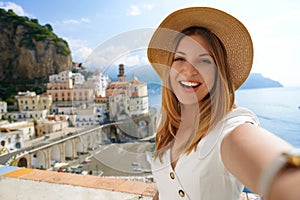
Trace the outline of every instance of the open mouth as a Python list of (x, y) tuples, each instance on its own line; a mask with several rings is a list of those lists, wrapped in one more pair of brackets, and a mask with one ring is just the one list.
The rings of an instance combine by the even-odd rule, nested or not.
[(193, 88), (194, 89), (200, 86), (202, 84), (198, 82), (184, 81), (179, 81), (179, 82), (182, 87), (189, 88)]

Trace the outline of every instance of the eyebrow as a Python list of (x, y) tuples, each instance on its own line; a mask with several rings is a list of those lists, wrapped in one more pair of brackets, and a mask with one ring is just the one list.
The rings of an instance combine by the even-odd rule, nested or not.
[[(198, 55), (201, 57), (203, 56), (207, 56), (214, 57), (208, 53), (203, 53)], [(187, 54), (181, 51), (176, 51), (175, 54), (178, 54), (185, 55)]]

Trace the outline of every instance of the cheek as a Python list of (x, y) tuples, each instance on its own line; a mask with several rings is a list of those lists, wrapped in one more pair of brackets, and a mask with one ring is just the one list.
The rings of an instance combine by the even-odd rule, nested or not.
[(201, 74), (204, 79), (205, 83), (209, 89), (209, 90), (212, 89), (213, 85), (214, 86), (215, 79), (216, 67), (212, 67), (208, 68), (204, 70), (201, 71)]
[(171, 89), (172, 89), (175, 83), (176, 78), (178, 75), (179, 74), (177, 70), (176, 72), (176, 69), (172, 68), (170, 70), (169, 77), (170, 81), (170, 85)]

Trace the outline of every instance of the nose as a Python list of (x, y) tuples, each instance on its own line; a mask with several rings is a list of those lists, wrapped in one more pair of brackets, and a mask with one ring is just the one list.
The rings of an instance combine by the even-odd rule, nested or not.
[(195, 68), (193, 64), (189, 62), (185, 62), (185, 63), (182, 67), (182, 73), (187, 76), (191, 76), (196, 75), (198, 74), (198, 70)]

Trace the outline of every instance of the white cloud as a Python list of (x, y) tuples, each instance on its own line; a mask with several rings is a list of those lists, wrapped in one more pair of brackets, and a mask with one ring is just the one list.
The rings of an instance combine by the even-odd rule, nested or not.
[(130, 7), (127, 11), (126, 15), (129, 16), (137, 16), (142, 14), (143, 12), (143, 11), (147, 10), (145, 11), (152, 10), (154, 7), (154, 5), (150, 4), (144, 4), (139, 6), (137, 5), (130, 5)]
[(128, 31), (115, 36), (105, 41), (98, 46), (91, 54), (86, 60), (84, 65), (92, 68), (97, 67), (103, 69), (99, 71), (104, 71), (112, 65), (118, 65), (122, 63), (128, 66), (140, 65), (144, 63), (144, 59), (142, 59), (146, 54), (146, 50), (149, 43), (150, 37), (153, 33), (154, 29), (136, 29), (138, 30)]
[(87, 18), (82, 18), (78, 20), (73, 19), (63, 20), (62, 23), (66, 25), (73, 24), (73, 25), (77, 24), (75, 25), (85, 23), (89, 23), (91, 21)]
[(75, 61), (82, 62), (87, 59), (87, 57), (91, 54), (93, 50), (90, 48), (86, 46), (81, 46), (83, 47), (79, 47), (75, 49), (74, 50), (72, 54), (73, 60)]
[(130, 16), (136, 16), (141, 14), (142, 12), (140, 8), (136, 5), (131, 5), (128, 11), (127, 10), (127, 15)]
[(125, 55), (123, 54), (128, 51), (128, 48), (124, 46), (119, 45), (119, 46), (112, 45), (102, 48), (102, 46), (101, 46), (92, 51), (92, 52), (87, 58), (84, 62), (84, 65), (87, 67), (95, 68), (96, 67), (100, 69), (100, 71), (105, 71), (105, 69), (112, 65)]
[(19, 5), (12, 2), (0, 2), (0, 7), (6, 10), (9, 10), (10, 9), (14, 11), (17, 15), (24, 16), (28, 16), (30, 17), (31, 15), (25, 12), (23, 8)]
[(69, 38), (65, 38), (65, 39), (68, 43), (71, 50), (72, 58), (74, 62), (82, 62), (87, 59), (88, 56), (92, 53), (93, 49), (89, 48), (86, 41), (73, 39)]
[(144, 4), (142, 7), (147, 10), (152, 10), (154, 7), (154, 5), (152, 4)]

